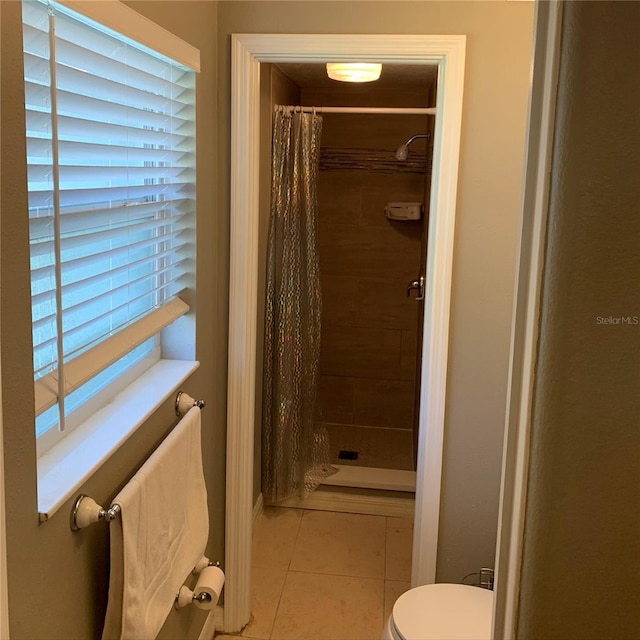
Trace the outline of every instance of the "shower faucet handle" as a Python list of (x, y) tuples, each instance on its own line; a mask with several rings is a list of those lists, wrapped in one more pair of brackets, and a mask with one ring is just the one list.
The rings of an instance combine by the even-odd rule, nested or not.
[(407, 289), (407, 297), (410, 297), (412, 289), (418, 290), (418, 294), (415, 299), (416, 301), (424, 300), (424, 289), (425, 279), (423, 275), (420, 275), (419, 278), (412, 281), (408, 284)]

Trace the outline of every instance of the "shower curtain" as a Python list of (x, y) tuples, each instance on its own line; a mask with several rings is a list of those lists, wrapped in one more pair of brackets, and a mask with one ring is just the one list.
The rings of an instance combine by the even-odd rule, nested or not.
[(322, 118), (314, 113), (302, 113), (291, 108), (281, 108), (273, 114), (271, 217), (268, 244), (266, 290), (263, 421), (262, 440), (262, 490), (266, 502), (274, 503), (293, 496), (306, 497), (319, 485), (322, 479), (337, 471), (329, 465), (328, 435), (317, 414), (317, 389), (319, 373), (321, 322), (321, 294), (316, 236), (317, 218), (317, 180)]

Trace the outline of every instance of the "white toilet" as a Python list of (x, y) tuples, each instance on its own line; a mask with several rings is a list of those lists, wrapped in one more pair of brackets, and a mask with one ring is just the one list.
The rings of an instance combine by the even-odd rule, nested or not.
[(493, 591), (483, 588), (459, 584), (440, 583), (421, 586), (411, 589), (399, 597), (394, 606), (383, 633), (383, 640), (490, 640), (492, 629)]

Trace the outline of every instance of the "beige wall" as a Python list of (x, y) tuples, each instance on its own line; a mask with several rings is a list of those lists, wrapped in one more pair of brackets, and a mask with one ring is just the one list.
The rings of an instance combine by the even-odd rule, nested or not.
[[(30, 322), (30, 299), (24, 132), (20, 2), (2, 2), (2, 150), (1, 286), (4, 437), (9, 594), (11, 637), (17, 640), (87, 639), (100, 637), (107, 597), (109, 557), (108, 525), (97, 524), (76, 534), (69, 529), (70, 501), (45, 524), (38, 523), (36, 491), (36, 466)], [(197, 87), (198, 102), (197, 117), (198, 207), (197, 356), (202, 366), (183, 386), (192, 396), (206, 398), (208, 405), (203, 414), (203, 449), (212, 523), (207, 555), (215, 559), (223, 559), (226, 333), (226, 292), (221, 267), (226, 239), (220, 231), (216, 195), (216, 3), (183, 1), (177, 2), (142, 1), (128, 4), (201, 50), (202, 68)], [(176, 421), (171, 400), (166, 402), (81, 488), (103, 505), (109, 502)], [(160, 638), (197, 638), (206, 615), (193, 609), (171, 614)]]
[(640, 59), (636, 37), (640, 28), (640, 3), (565, 2), (550, 203), (531, 439), (531, 453), (517, 638), (637, 639), (640, 628), (640, 437), (640, 323), (640, 287), (640, 233), (638, 168), (640, 164), (638, 119)]
[(401, 33), (467, 34), (467, 50), (455, 250), (442, 506), (440, 526), (438, 580), (456, 581), (494, 560), (512, 302), (522, 184), (525, 130), (532, 38), (533, 2), (260, 2), (219, 2), (220, 135), (221, 209), (228, 210), (230, 58), (230, 33)]

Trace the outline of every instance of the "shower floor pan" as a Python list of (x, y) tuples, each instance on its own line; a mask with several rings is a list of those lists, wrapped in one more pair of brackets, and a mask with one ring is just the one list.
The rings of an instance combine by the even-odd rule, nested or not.
[(400, 470), (380, 468), (339, 465), (332, 465), (338, 469), (337, 473), (323, 480), (323, 485), (398, 491), (415, 493), (416, 479), (415, 471)]

